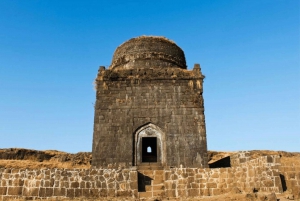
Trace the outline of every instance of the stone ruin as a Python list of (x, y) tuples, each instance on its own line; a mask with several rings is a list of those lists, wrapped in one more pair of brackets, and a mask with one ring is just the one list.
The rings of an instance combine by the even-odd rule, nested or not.
[(163, 37), (142, 36), (126, 41), (115, 50), (111, 64), (107, 70), (101, 65), (96, 80), (96, 97), (92, 157), (92, 166), (97, 167), (127, 167), (148, 165), (162, 167), (208, 167), (206, 131), (203, 98), (203, 80), (205, 76), (201, 72), (200, 64), (195, 64), (193, 70), (187, 70), (184, 52), (173, 42)]
[(293, 199), (300, 198), (300, 163), (295, 163), (287, 166), (281, 164), (279, 156), (263, 156), (252, 160), (249, 152), (241, 152), (222, 159), (213, 164), (208, 169), (207, 146), (203, 98), (203, 76), (199, 64), (195, 64), (193, 70), (187, 70), (184, 53), (173, 41), (160, 37), (146, 37), (142, 36), (127, 41), (116, 49), (110, 68), (100, 67), (96, 80), (96, 97), (92, 159), (92, 169), (36, 169), (0, 168), (0, 200), (19, 199), (34, 200), (38, 199), (85, 198), (96, 199), (106, 197), (120, 197), (136, 199), (186, 198), (191, 197), (214, 196), (230, 193), (246, 193), (263, 192), (271, 193), (276, 200), (275, 193), (281, 193), (288, 190), (293, 193)]

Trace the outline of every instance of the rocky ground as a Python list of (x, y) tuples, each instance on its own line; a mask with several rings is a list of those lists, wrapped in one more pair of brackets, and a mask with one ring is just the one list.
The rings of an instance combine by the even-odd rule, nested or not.
[[(40, 168), (38, 169), (53, 168), (76, 168), (87, 169), (91, 167), (90, 163), (92, 156), (90, 152), (81, 152), (74, 154), (53, 150), (40, 151), (34, 150), (15, 148), (8, 149), (0, 149), (0, 168), (24, 168), (33, 169)], [(238, 201), (236, 200), (245, 201), (280, 201), (295, 200), (290, 192), (287, 191), (281, 194), (271, 194), (244, 192), (233, 192), (217, 196), (184, 199), (180, 198), (174, 199), (162, 199), (167, 200), (179, 201), (183, 200), (208, 201)], [(292, 166), (295, 164), (300, 164), (300, 153), (296, 152), (292, 152), (260, 150), (249, 151), (252, 159), (262, 156), (271, 155), (280, 155), (282, 165), (288, 166)], [(209, 160), (209, 164), (212, 164), (219, 160), (229, 156), (237, 152), (232, 152), (208, 151)], [(130, 198), (102, 198), (98, 200), (112, 200), (110, 201), (125, 200), (132, 201), (138, 199)], [(77, 199), (83, 201), (86, 199)], [(156, 199), (149, 199), (149, 200), (153, 201)], [(68, 201), (68, 199), (64, 200)]]

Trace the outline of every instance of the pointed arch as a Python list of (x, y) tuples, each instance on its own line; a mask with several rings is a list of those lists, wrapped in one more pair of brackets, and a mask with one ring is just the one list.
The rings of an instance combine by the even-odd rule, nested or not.
[(142, 143), (142, 139), (144, 138), (153, 137), (151, 138), (156, 138), (157, 142), (156, 150), (157, 152), (157, 163), (164, 165), (166, 161), (166, 157), (165, 152), (166, 154), (165, 141), (165, 133), (157, 126), (151, 123), (147, 123), (139, 127), (134, 133), (134, 140), (133, 144), (134, 144), (133, 164), (136, 166), (142, 163), (142, 148), (143, 150)]

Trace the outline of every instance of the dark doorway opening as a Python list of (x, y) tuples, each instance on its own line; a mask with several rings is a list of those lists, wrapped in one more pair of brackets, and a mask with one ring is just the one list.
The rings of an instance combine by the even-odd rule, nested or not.
[(155, 137), (143, 137), (142, 140), (142, 162), (157, 162), (157, 138)]
[(137, 172), (138, 174), (138, 192), (146, 192), (146, 185), (151, 185), (151, 180), (153, 180), (153, 179), (139, 172)]
[(288, 189), (287, 188), (285, 177), (283, 174), (280, 174), (280, 177), (282, 185), (283, 192), (284, 192)]

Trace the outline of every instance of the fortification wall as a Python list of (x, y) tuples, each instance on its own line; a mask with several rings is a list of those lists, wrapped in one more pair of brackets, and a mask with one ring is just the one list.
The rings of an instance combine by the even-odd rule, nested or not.
[(280, 166), (280, 169), (282, 180), (286, 182), (283, 183), (283, 188), (286, 188), (283, 190), (287, 190), (291, 192), (295, 197), (296, 198), (300, 198), (300, 162), (298, 161), (294, 161), (290, 163)]
[[(235, 192), (251, 192), (255, 191), (266, 192), (273, 192), (278, 193), (282, 192), (282, 186), (278, 167), (279, 161), (279, 156), (265, 156), (243, 163), (241, 167), (225, 168), (219, 168), (211, 169), (207, 168), (203, 169), (193, 168), (173, 168), (169, 170), (164, 170), (163, 174), (163, 178), (161, 178), (161, 170), (152, 170), (139, 171), (151, 179), (151, 187), (146, 188), (146, 192), (141, 194), (142, 197), (148, 197), (160, 195), (170, 197), (184, 197), (207, 196), (214, 196), (234, 191)], [(161, 181), (163, 179), (163, 187)]]
[[(265, 156), (240, 164), (240, 166), (229, 168), (203, 168), (171, 168), (163, 170), (144, 170), (124, 169), (120, 170), (112, 169), (92, 169), (88, 170), (78, 169), (50, 169), (38, 170), (16, 169), (0, 169), (0, 199), (13, 198), (40, 199), (53, 197), (64, 198), (84, 197), (86, 198), (109, 197), (126, 197), (139, 198), (162, 197), (186, 197), (213, 196), (231, 192), (237, 193), (242, 192), (269, 192), (282, 193), (284, 184), (281, 182), (280, 173), (285, 175), (287, 188), (293, 189), (293, 194), (297, 196), (297, 188), (299, 191), (299, 166), (291, 167), (280, 167), (279, 156)], [(281, 173), (280, 169), (285, 172)]]
[(118, 196), (137, 197), (137, 172), (126, 169), (127, 170), (101, 169), (90, 169), (92, 170), (76, 169), (71, 170), (63, 169), (50, 169), (38, 170), (16, 169), (0, 169), (0, 198), (4, 199), (7, 198), (20, 198), (25, 197), (29, 199), (36, 199), (54, 197), (62, 198), (67, 197), (71, 198), (76, 197), (114, 197)]

